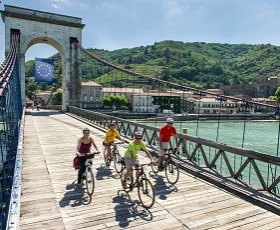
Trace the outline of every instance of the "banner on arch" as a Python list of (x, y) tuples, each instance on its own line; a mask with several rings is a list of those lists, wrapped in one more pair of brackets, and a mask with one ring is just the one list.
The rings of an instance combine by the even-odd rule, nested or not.
[(54, 65), (54, 61), (51, 59), (35, 58), (35, 82), (43, 82), (52, 83), (53, 81), (54, 75), (53, 77)]

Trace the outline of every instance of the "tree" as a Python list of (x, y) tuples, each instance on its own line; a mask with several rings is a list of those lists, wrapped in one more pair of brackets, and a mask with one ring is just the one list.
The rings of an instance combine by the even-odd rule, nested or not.
[(107, 106), (111, 108), (115, 108), (114, 107), (117, 109), (123, 108), (127, 108), (128, 107), (128, 103), (127, 99), (123, 96), (116, 96), (110, 95), (106, 95), (103, 99), (103, 105)]
[(52, 99), (52, 104), (55, 105), (62, 105), (62, 89), (58, 89), (55, 93)]
[(277, 102), (280, 103), (280, 87), (277, 87), (275, 94)]

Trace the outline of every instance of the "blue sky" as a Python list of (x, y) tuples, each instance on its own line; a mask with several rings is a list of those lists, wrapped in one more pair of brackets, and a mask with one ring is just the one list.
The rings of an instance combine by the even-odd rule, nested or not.
[[(112, 50), (150, 45), (163, 40), (171, 40), (187, 42), (227, 43), (234, 44), (265, 44), (280, 45), (280, 0), (1, 0), (0, 9), (4, 10), (4, 4), (27, 8), (71, 16), (80, 17), (86, 26), (83, 30), (83, 39), (82, 43), (85, 48), (96, 48), (108, 50)], [(46, 45), (37, 45), (31, 47), (26, 54), (26, 59), (29, 60), (38, 57), (48, 57), (58, 52), (51, 47)], [(1, 19), (0, 26), (0, 64), (4, 59), (4, 24)]]

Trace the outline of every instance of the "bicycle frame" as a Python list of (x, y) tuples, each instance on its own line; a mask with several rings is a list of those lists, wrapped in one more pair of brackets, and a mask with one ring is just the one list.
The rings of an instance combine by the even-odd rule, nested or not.
[[(129, 192), (133, 190), (136, 186), (137, 188), (138, 183), (142, 181), (141, 180), (144, 178), (147, 178), (144, 168), (144, 166), (151, 165), (149, 164), (142, 164), (141, 163), (140, 168), (134, 168), (133, 167), (131, 176), (132, 178), (132, 182), (131, 186), (129, 190)], [(140, 171), (135, 180), (136, 181), (134, 181), (133, 177), (134, 179), (133, 172), (135, 171)], [(126, 168), (124, 165), (124, 169)]]
[(175, 150), (171, 148), (167, 149), (165, 154), (164, 155), (164, 159), (162, 163), (162, 167), (163, 168), (159, 169), (158, 165), (152, 166), (152, 170), (154, 173), (158, 173), (160, 171), (165, 171), (166, 179), (167, 179), (169, 183), (174, 185), (178, 181), (179, 177), (179, 169), (176, 163), (176, 162), (173, 161), (171, 154), (176, 154), (177, 150), (175, 149)]
[[(142, 178), (147, 178), (147, 177), (144, 171), (144, 165), (139, 165), (142, 167), (138, 168), (133, 168), (132, 172), (133, 174), (133, 171), (140, 171), (138, 175), (136, 176), (136, 180), (134, 181), (132, 185), (132, 189), (136, 187), (137, 186), (140, 181), (141, 183)], [(146, 163), (145, 165), (147, 165)]]
[(95, 155), (96, 153), (85, 154), (86, 160), (84, 164), (85, 168), (85, 172), (86, 184), (86, 190), (89, 196), (91, 197), (94, 191), (94, 178), (92, 170), (92, 164), (93, 164), (91, 160)]

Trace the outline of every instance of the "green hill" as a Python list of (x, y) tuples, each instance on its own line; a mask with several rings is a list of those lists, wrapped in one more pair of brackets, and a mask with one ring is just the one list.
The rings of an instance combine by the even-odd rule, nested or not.
[[(89, 51), (103, 59), (131, 71), (151, 76), (160, 76), (161, 79), (201, 89), (214, 88), (218, 88), (220, 84), (226, 84), (255, 83), (272, 76), (280, 77), (280, 47), (268, 44), (264, 45), (229, 44), (207, 43), (193, 42), (195, 43), (185, 43), (177, 41), (162, 41), (148, 46), (144, 46), (127, 49), (122, 49), (111, 51), (96, 49), (88, 49)], [(94, 60), (86, 54), (82, 54), (82, 81), (88, 81), (93, 80), (103, 84), (110, 83), (114, 75), (114, 80), (122, 81), (120, 86), (125, 87), (129, 83), (121, 80), (126, 78), (125, 73), (122, 73)], [(57, 87), (61, 82), (61, 63), (59, 55), (52, 57), (55, 59), (56, 81)], [(34, 77), (32, 66), (27, 62), (26, 67), (27, 77)]]

